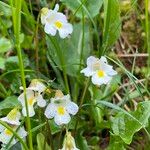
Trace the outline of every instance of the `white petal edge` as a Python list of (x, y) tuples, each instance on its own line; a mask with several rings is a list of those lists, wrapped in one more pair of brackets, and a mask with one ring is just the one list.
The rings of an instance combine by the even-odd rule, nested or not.
[(46, 33), (52, 35), (50, 36), (55, 36), (56, 34), (56, 30), (57, 32), (56, 28), (55, 28), (51, 25), (48, 23), (46, 23), (44, 29), (44, 30)]
[(58, 30), (59, 32), (60, 37), (63, 39), (67, 37), (69, 36), (67, 35), (69, 35), (73, 32), (73, 28), (71, 24), (69, 23), (67, 23), (63, 25), (63, 28)]
[(84, 73), (84, 76), (89, 77), (93, 75), (95, 73), (88, 67), (84, 68), (84, 69), (80, 71), (80, 73)]
[(55, 116), (57, 112), (56, 108), (54, 104), (50, 103), (49, 105), (48, 103), (47, 109), (46, 107), (45, 113), (44, 113), (47, 118), (50, 119), (54, 117), (55, 117)]
[(37, 105), (40, 107), (45, 107), (46, 106), (46, 102), (43, 98), (42, 95), (39, 94), (36, 98), (37, 102)]
[(71, 119), (70, 115), (69, 115), (66, 111), (64, 115), (59, 115), (57, 114), (54, 118), (55, 123), (58, 125), (68, 124), (69, 123)]
[[(29, 117), (33, 117), (35, 114), (35, 112), (33, 106), (28, 106), (29, 113)], [(26, 108), (24, 107), (23, 106), (22, 111), (23, 116), (27, 116)]]
[(96, 85), (108, 84), (111, 80), (113, 78), (106, 75), (105, 77), (100, 77), (102, 78), (98, 77), (96, 74), (92, 76), (92, 83)]
[(66, 107), (67, 112), (70, 114), (75, 115), (78, 111), (79, 108), (78, 105), (73, 102), (69, 102)]

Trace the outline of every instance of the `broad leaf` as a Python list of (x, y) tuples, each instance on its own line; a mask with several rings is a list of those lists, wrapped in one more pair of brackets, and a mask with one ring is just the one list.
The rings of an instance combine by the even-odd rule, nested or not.
[(1, 38), (0, 41), (0, 53), (3, 53), (8, 51), (11, 50), (12, 46), (11, 42), (9, 42), (11, 41), (5, 38)]
[[(94, 17), (98, 14), (103, 2), (103, 0), (61, 0), (61, 2), (62, 2), (69, 8), (73, 11), (74, 14), (77, 10), (76, 16), (82, 18), (82, 12), (84, 9), (84, 13), (86, 17), (90, 17), (89, 16), (87, 13), (88, 10), (88, 14), (89, 13), (91, 17)], [(83, 4), (83, 8), (82, 6)], [(81, 9), (80, 7), (81, 5)]]
[(119, 1), (117, 0), (104, 0), (104, 29), (103, 46), (104, 50), (109, 47), (113, 45), (119, 37), (120, 35), (121, 27), (120, 10), (119, 5)]
[[(77, 73), (79, 73), (79, 71), (81, 52), (82, 34), (82, 25), (80, 24), (76, 24), (78, 25), (74, 25), (74, 29), (73, 33), (70, 38), (62, 39), (58, 38), (60, 37), (55, 37), (47, 36), (46, 40), (48, 47), (48, 54), (51, 59), (55, 62), (57, 69), (57, 65), (62, 71), (65, 67), (67, 74), (74, 76), (77, 76)], [(86, 25), (84, 31), (85, 33), (83, 53), (83, 58), (87, 58), (90, 52), (90, 44), (89, 27), (87, 26)], [(62, 62), (63, 59), (63, 64)]]
[(5, 68), (5, 64), (4, 66), (5, 62), (5, 59), (1, 57), (0, 58), (0, 69), (4, 69)]
[(18, 101), (16, 96), (12, 96), (8, 97), (2, 101), (0, 103), (0, 110), (10, 108), (12, 108), (18, 105), (19, 105), (19, 101)]
[(132, 113), (130, 113), (133, 117), (133, 118), (128, 115), (127, 114), (123, 112), (119, 112), (111, 121), (112, 121), (112, 129), (114, 134), (121, 137), (124, 142), (128, 144), (130, 144), (132, 140), (133, 135), (141, 129), (147, 125), (149, 117), (150, 117), (150, 101), (147, 101), (139, 103), (136, 111)]
[(48, 142), (45, 142), (45, 138), (43, 134), (41, 133), (40, 132), (37, 136), (37, 150), (51, 150), (50, 146), (46, 143)]
[(79, 132), (79, 130), (77, 136), (76, 140), (77, 148), (79, 148), (81, 150), (89, 150), (89, 147), (85, 138), (85, 137), (82, 136), (82, 132)]
[(114, 135), (111, 135), (110, 138), (109, 147), (108, 145), (107, 150), (125, 150), (124, 144), (123, 140), (119, 137)]

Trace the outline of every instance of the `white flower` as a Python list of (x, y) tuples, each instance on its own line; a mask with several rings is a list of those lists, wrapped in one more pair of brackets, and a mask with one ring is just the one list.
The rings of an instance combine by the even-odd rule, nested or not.
[(59, 93), (59, 91), (58, 91), (55, 96), (55, 98), (51, 98), (51, 102), (47, 107), (45, 111), (45, 116), (48, 118), (54, 118), (55, 123), (58, 125), (68, 124), (69, 123), (71, 119), (70, 114), (73, 115), (75, 115), (78, 111), (78, 106), (73, 102), (71, 102), (70, 97), (70, 95), (64, 95)]
[(55, 36), (57, 31), (57, 29), (61, 38), (65, 38), (70, 34), (73, 32), (73, 28), (71, 24), (69, 23), (68, 22), (66, 16), (62, 13), (58, 12), (59, 6), (57, 3), (55, 7), (54, 9), (55, 10), (53, 10), (46, 8), (42, 8), (41, 13), (41, 22), (44, 26), (45, 24), (44, 31), (48, 34), (49, 34), (53, 36)]
[(88, 77), (92, 76), (92, 83), (96, 85), (108, 84), (114, 75), (118, 74), (117, 73), (113, 68), (112, 66), (108, 65), (107, 59), (103, 56), (99, 59), (94, 57), (95, 56), (91, 56), (87, 58), (87, 67), (82, 70), (81, 69), (81, 73), (85, 73), (83, 74)]
[(69, 131), (66, 135), (65, 140), (64, 138), (63, 148), (59, 150), (79, 150), (76, 146), (75, 141), (70, 132)]
[[(19, 121), (21, 117), (21, 115), (18, 109), (19, 108), (15, 108), (11, 110), (7, 115), (7, 116), (0, 119), (1, 120), (9, 124), (14, 125), (20, 125), (20, 122)], [(0, 132), (2, 127), (3, 130), (3, 126), (0, 126)]]
[[(34, 105), (36, 102), (39, 107), (44, 107), (46, 106), (46, 102), (43, 98), (41, 94), (37, 92), (35, 92), (32, 90), (27, 88), (26, 93), (27, 100), (29, 113), (29, 117), (31, 117), (35, 115), (34, 106)], [(26, 107), (25, 102), (24, 93), (22, 93), (18, 98), (18, 99), (21, 103), (23, 108), (22, 107), (22, 112), (24, 116), (27, 116), (26, 108), (25, 105)]]
[[(41, 93), (45, 91), (46, 90), (46, 86), (41, 82), (37, 79), (33, 79), (30, 84), (28, 88), (27, 89), (35, 91), (39, 93)], [(21, 85), (20, 89), (23, 90), (23, 88)]]
[[(13, 133), (8, 129), (4, 127), (3, 132), (2, 130), (0, 136), (0, 140), (3, 144), (3, 147), (6, 146), (4, 145), (9, 143), (11, 138), (13, 137)], [(18, 135), (22, 138), (26, 137), (27, 135), (27, 133), (24, 129), (24, 127), (20, 127), (17, 132)], [(18, 140), (14, 137), (12, 141), (11, 140), (11, 145), (14, 145)], [(15, 131), (16, 131), (18, 127), (19, 126), (10, 126), (14, 132)]]

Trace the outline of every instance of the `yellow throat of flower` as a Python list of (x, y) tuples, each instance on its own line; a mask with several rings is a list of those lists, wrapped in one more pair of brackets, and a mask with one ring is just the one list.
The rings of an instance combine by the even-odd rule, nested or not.
[(32, 97), (28, 99), (28, 105), (31, 106), (33, 105), (35, 101), (35, 97)]
[(16, 120), (18, 112), (18, 108), (15, 108), (13, 109), (8, 113), (7, 118), (10, 120)]
[(7, 136), (9, 136), (13, 134), (10, 130), (6, 129), (4, 130), (6, 131), (4, 131)]
[(99, 78), (104, 77), (105, 74), (103, 70), (99, 70), (97, 73), (98, 77), (101, 77)]
[(58, 114), (60, 115), (64, 115), (65, 113), (65, 108), (63, 106), (59, 106), (57, 109)]
[(56, 27), (60, 29), (60, 27), (61, 29), (63, 25), (62, 22), (58, 21), (56, 21), (55, 24)]

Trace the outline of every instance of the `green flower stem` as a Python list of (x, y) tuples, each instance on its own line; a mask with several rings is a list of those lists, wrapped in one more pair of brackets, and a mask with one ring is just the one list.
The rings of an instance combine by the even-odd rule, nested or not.
[(15, 4), (16, 8), (14, 10), (13, 7), (14, 2), (11, 0), (12, 11), (13, 17), (14, 32), (15, 36), (15, 44), (17, 52), (19, 63), (20, 70), (21, 74), (21, 78), (24, 91), (25, 104), (27, 115), (26, 119), (27, 129), (29, 137), (29, 144), (30, 150), (33, 150), (32, 139), (31, 125), (30, 120), (28, 106), (26, 94), (26, 84), (25, 79), (24, 66), (22, 56), (20, 42), (20, 38), (21, 22), (21, 2), (23, 1), (19, 0), (15, 0)]
[(25, 143), (15, 131), (13, 131), (13, 129), (5, 123), (4, 122), (0, 120), (0, 124), (6, 128), (11, 132), (12, 132), (14, 136), (18, 139), (24, 148), (25, 150), (29, 150), (26, 144)]

